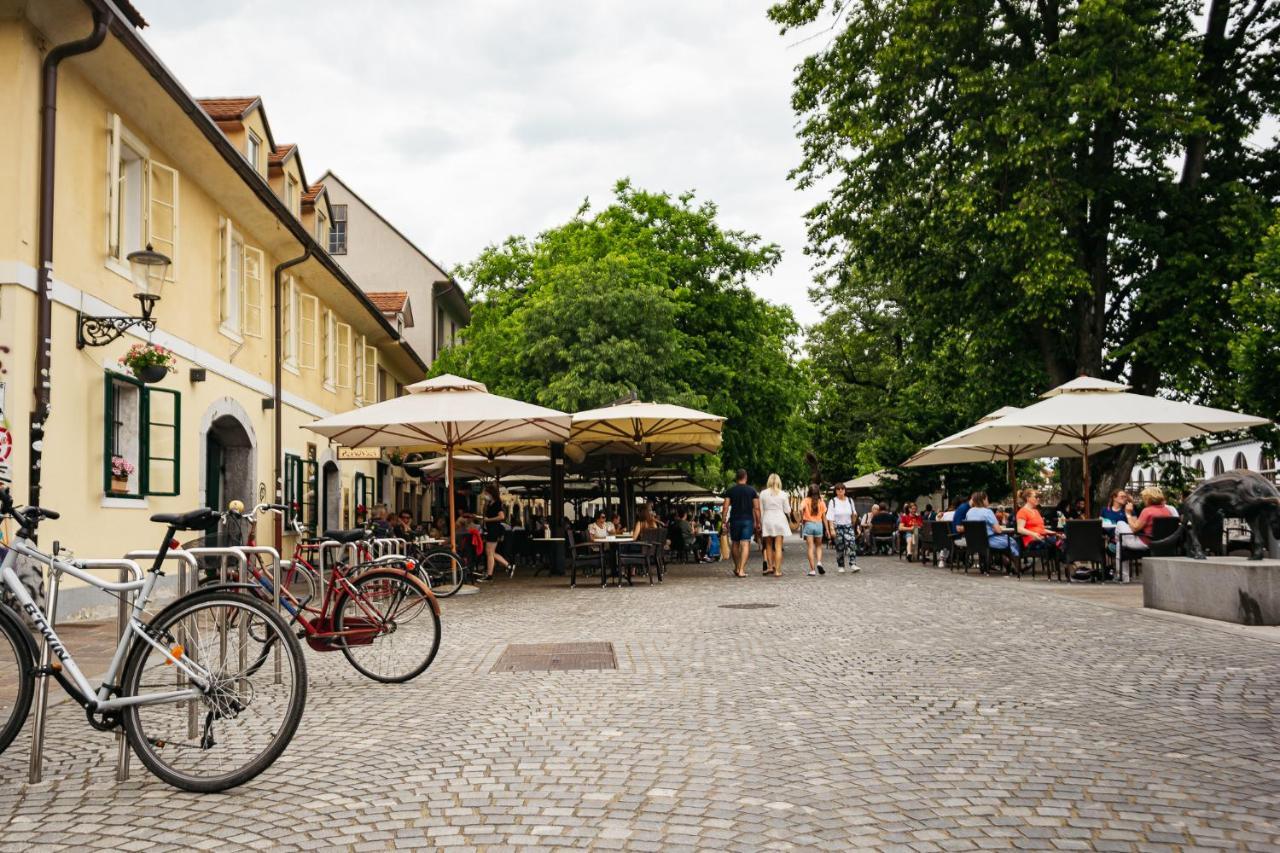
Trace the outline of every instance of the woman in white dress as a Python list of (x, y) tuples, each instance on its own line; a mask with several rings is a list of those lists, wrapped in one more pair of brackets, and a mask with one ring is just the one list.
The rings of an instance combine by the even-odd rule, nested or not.
[(782, 490), (780, 476), (773, 472), (768, 478), (766, 488), (760, 495), (762, 530), (762, 545), (766, 563), (764, 575), (781, 576), (783, 538), (791, 532), (789, 517), (790, 503), (788, 495)]

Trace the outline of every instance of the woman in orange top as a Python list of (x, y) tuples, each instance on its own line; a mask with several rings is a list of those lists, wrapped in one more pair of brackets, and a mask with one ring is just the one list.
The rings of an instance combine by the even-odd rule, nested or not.
[(1028, 488), (1022, 491), (1021, 496), (1024, 505), (1016, 512), (1016, 531), (1021, 534), (1024, 551), (1028, 553), (1039, 550), (1065, 547), (1065, 540), (1061, 538), (1057, 532), (1047, 530), (1043, 517), (1039, 510), (1040, 496), (1037, 490)]
[(810, 566), (809, 576), (826, 573), (822, 563), (823, 538), (826, 525), (826, 506), (821, 497), (820, 487), (813, 483), (809, 488), (807, 496), (801, 505), (802, 521), (801, 533), (807, 545), (807, 553)]

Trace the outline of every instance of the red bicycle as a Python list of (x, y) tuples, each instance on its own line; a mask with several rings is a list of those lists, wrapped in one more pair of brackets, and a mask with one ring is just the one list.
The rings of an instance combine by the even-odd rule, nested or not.
[[(387, 684), (410, 681), (429, 667), (440, 648), (441, 628), (439, 604), (430, 589), (415, 574), (411, 561), (386, 558), (351, 564), (339, 561), (326, 568), (326, 579), (307, 557), (317, 555), (320, 540), (300, 538), (290, 565), (281, 571), (280, 603), (298, 629), (298, 636), (317, 652), (341, 651), (354, 668), (367, 677)], [(247, 562), (257, 595), (274, 604), (274, 586), (270, 571), (257, 554)], [(258, 513), (264, 510), (280, 512), (285, 508), (260, 503), (251, 514), (224, 513), (224, 527), (237, 518), (249, 524), (248, 545), (253, 543), (252, 531)], [(325, 531), (325, 538), (345, 544), (360, 542), (369, 536), (364, 530)], [(271, 646), (266, 642), (260, 660), (265, 661)]]

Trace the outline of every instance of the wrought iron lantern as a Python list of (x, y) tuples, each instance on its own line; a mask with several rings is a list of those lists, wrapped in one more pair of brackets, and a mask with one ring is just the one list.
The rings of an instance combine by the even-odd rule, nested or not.
[(129, 253), (126, 259), (130, 262), (131, 277), (138, 290), (134, 295), (141, 307), (141, 316), (119, 316), (103, 317), (93, 316), (78, 312), (77, 329), (77, 348), (105, 345), (117, 339), (132, 327), (139, 326), (149, 332), (155, 331), (156, 322), (151, 316), (172, 263), (171, 258), (154, 250), (149, 243), (145, 249)]

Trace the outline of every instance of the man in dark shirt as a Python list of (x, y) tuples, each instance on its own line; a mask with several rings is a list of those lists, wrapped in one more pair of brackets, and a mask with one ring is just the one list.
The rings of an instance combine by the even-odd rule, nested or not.
[(722, 513), (728, 520), (727, 526), (732, 544), (731, 551), (735, 565), (735, 574), (740, 577), (745, 577), (745, 567), (750, 548), (750, 543), (760, 525), (761, 513), (759, 495), (755, 489), (747, 484), (747, 473), (745, 469), (738, 469), (735, 484), (725, 494)]

